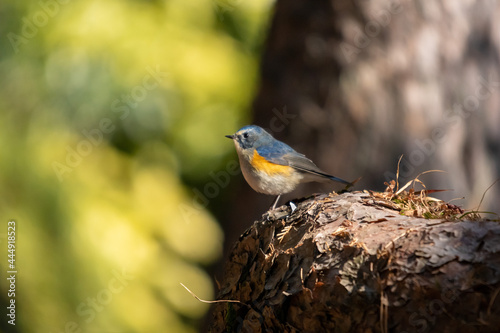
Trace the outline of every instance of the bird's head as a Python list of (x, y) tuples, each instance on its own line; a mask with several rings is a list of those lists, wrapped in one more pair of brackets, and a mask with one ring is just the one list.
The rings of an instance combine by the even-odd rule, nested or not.
[(235, 134), (231, 135), (226, 135), (226, 137), (231, 139), (234, 141), (236, 148), (239, 152), (244, 152), (250, 150), (252, 151), (264, 145), (268, 144), (275, 139), (266, 131), (262, 128), (258, 126), (254, 125), (250, 125), (240, 128)]

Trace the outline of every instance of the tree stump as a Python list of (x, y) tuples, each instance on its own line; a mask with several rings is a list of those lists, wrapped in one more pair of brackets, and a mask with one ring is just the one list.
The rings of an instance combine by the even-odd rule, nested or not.
[(500, 224), (495, 221), (452, 221), (402, 216), (390, 201), (380, 200), (365, 191), (340, 194), (324, 194), (295, 201), (297, 208), (293, 211), (288, 204), (265, 214), (242, 235), (230, 254), (218, 296), (219, 300), (236, 300), (241, 303), (216, 303), (212, 309), (211, 332), (500, 332)]

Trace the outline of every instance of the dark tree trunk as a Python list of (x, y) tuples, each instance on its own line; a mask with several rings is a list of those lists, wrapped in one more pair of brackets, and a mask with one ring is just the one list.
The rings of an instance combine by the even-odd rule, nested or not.
[[(254, 123), (271, 130), (275, 136), (311, 158), (322, 169), (338, 177), (351, 180), (363, 176), (357, 188), (382, 190), (384, 182), (394, 177), (396, 163), (401, 153), (405, 156), (401, 164), (401, 178), (411, 179), (424, 170), (443, 169), (447, 174), (429, 175), (428, 181), (437, 188), (454, 190), (440, 194), (441, 199), (466, 198), (454, 203), (470, 208), (477, 207), (484, 192), (500, 175), (500, 1), (434, 1), (412, 0), (374, 1), (348, 0), (277, 0), (261, 64), (261, 81), (254, 104)], [(268, 208), (272, 199), (254, 192), (242, 180), (233, 215), (227, 220), (232, 222), (242, 215), (257, 218), (254, 214)], [(481, 210), (498, 210), (500, 188), (498, 184), (489, 190), (482, 203)], [(289, 199), (331, 189), (314, 184), (300, 189), (284, 198)]]
[(500, 325), (500, 223), (490, 221), (450, 221), (402, 216), (390, 201), (381, 200), (367, 193), (357, 192), (341, 194), (321, 195), (296, 201), (297, 209), (292, 213), (288, 205), (266, 214), (242, 235), (231, 251), (217, 299), (237, 300), (243, 303), (217, 303), (212, 310), (213, 321), (211, 331), (218, 332), (499, 332)]

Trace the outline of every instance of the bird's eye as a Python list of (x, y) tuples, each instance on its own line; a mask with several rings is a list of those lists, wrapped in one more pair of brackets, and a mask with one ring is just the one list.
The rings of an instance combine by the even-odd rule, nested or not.
[(243, 135), (243, 136), (245, 139), (248, 138), (249, 135), (246, 131)]

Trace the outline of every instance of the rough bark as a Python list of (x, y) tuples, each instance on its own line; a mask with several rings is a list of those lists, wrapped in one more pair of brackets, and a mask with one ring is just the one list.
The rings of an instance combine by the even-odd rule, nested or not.
[(294, 212), (286, 205), (267, 213), (241, 236), (231, 252), (217, 299), (237, 300), (242, 303), (219, 303), (213, 306), (211, 331), (216, 332), (490, 332), (498, 332), (500, 325), (500, 250), (500, 223), (493, 221), (450, 221), (402, 216), (390, 203), (376, 198), (365, 192), (321, 195), (296, 201), (297, 208)]

